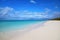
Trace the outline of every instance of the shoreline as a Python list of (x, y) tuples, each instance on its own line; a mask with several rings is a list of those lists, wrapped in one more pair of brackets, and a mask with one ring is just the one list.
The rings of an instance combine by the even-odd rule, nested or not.
[[(12, 29), (10, 28), (10, 29), (7, 29), (7, 31), (6, 30), (5, 31), (0, 31), (0, 32), (8, 32), (9, 31), (10, 32), (10, 31), (18, 31), (18, 30), (24, 30), (29, 28), (32, 28), (32, 26), (40, 24), (40, 25), (47, 21), (42, 21), (42, 22), (39, 21), (39, 22), (36, 22), (36, 23), (30, 23), (30, 24), (27, 24), (20, 27), (23, 27), (23, 28), (19, 28), (19, 27), (15, 29), (15, 28), (13, 28)], [(20, 26), (20, 25), (17, 25)], [(25, 27), (24, 27), (25, 26)]]
[[(40, 23), (36, 23), (34, 25), (27, 25), (30, 26), (30, 28), (29, 27), (23, 30), (15, 30), (15, 31), (9, 31), (9, 32), (3, 33), (4, 34), (0, 33), (0, 38), (1, 40), (17, 40), (18, 39), (18, 40), (32, 40), (33, 38), (34, 40), (39, 40), (40, 39), (40, 40), (44, 40), (42, 39), (42, 36), (43, 38), (47, 36), (47, 33), (48, 33), (48, 35), (50, 34), (50, 32), (52, 32), (50, 37), (51, 39), (51, 36), (55, 37), (53, 35), (55, 35), (58, 36), (60, 34), (58, 33), (59, 30), (58, 29), (60, 29), (59, 25), (60, 26), (59, 24), (60, 24), (60, 21), (47, 21), (40, 24)], [(37, 39), (36, 37), (38, 37)], [(36, 39), (34, 39), (35, 37)], [(55, 32), (55, 31), (57, 31)], [(40, 38), (41, 37), (41, 39)], [(38, 27), (37, 27), (38, 26)], [(54, 33), (53, 33), (54, 32)], [(45, 34), (45, 35), (44, 34)], [(48, 37), (49, 37), (49, 36)], [(30, 37), (31, 37), (31, 38)], [(56, 38), (56, 37), (55, 38)], [(29, 39), (28, 38), (29, 38)], [(54, 39), (53, 39), (54, 40)]]
[[(32, 31), (32, 30), (37, 29), (36, 25), (37, 26), (41, 27), (44, 22), (37, 22), (37, 23), (26, 25), (26, 28), (23, 29), (13, 30), (1, 32), (0, 33), (1, 38), (0, 39), (2, 38), (3, 40), (5, 38), (6, 40), (13, 39), (11, 38), (17, 36), (21, 36), (20, 37), (27, 33), (28, 32)], [(29, 26), (29, 27), (28, 28), (28, 26)], [(16, 36), (14, 36), (14, 35), (15, 35)]]
[(31, 31), (31, 32), (26, 33), (25, 35), (21, 37), (21, 40), (60, 40), (60, 21), (48, 21), (44, 23), (44, 26)]

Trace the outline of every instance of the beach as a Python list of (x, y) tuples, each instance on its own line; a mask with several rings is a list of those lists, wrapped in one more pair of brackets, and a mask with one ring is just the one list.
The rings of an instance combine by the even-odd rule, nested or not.
[(22, 30), (18, 30), (5, 32), (0, 32), (0, 40), (60, 40), (60, 21), (47, 21), (43, 23), (37, 23), (30, 25), (27, 26), (31, 26), (27, 28)]

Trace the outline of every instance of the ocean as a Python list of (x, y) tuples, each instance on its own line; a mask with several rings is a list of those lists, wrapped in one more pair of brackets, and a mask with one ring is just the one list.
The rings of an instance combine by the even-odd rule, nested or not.
[(0, 21), (0, 32), (4, 31), (13, 30), (25, 28), (26, 26), (30, 24), (34, 24), (39, 22), (43, 22), (41, 21), (24, 21), (12, 20), (7, 20), (9, 21), (4, 20), (2, 21)]

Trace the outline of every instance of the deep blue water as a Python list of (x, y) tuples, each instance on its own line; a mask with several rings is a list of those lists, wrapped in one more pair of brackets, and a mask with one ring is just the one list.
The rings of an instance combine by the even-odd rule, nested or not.
[(16, 29), (26, 28), (24, 27), (29, 24), (33, 24), (39, 22), (43, 22), (41, 21), (24, 21), (12, 20), (4, 21), (6, 20), (2, 21), (0, 21), (0, 31), (6, 31)]

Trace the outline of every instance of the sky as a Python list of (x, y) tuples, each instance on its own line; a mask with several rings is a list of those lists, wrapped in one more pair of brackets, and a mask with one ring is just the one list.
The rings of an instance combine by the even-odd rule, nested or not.
[(25, 20), (36, 19), (40, 20), (38, 19), (50, 19), (60, 17), (60, 0), (0, 0), (0, 20)]

